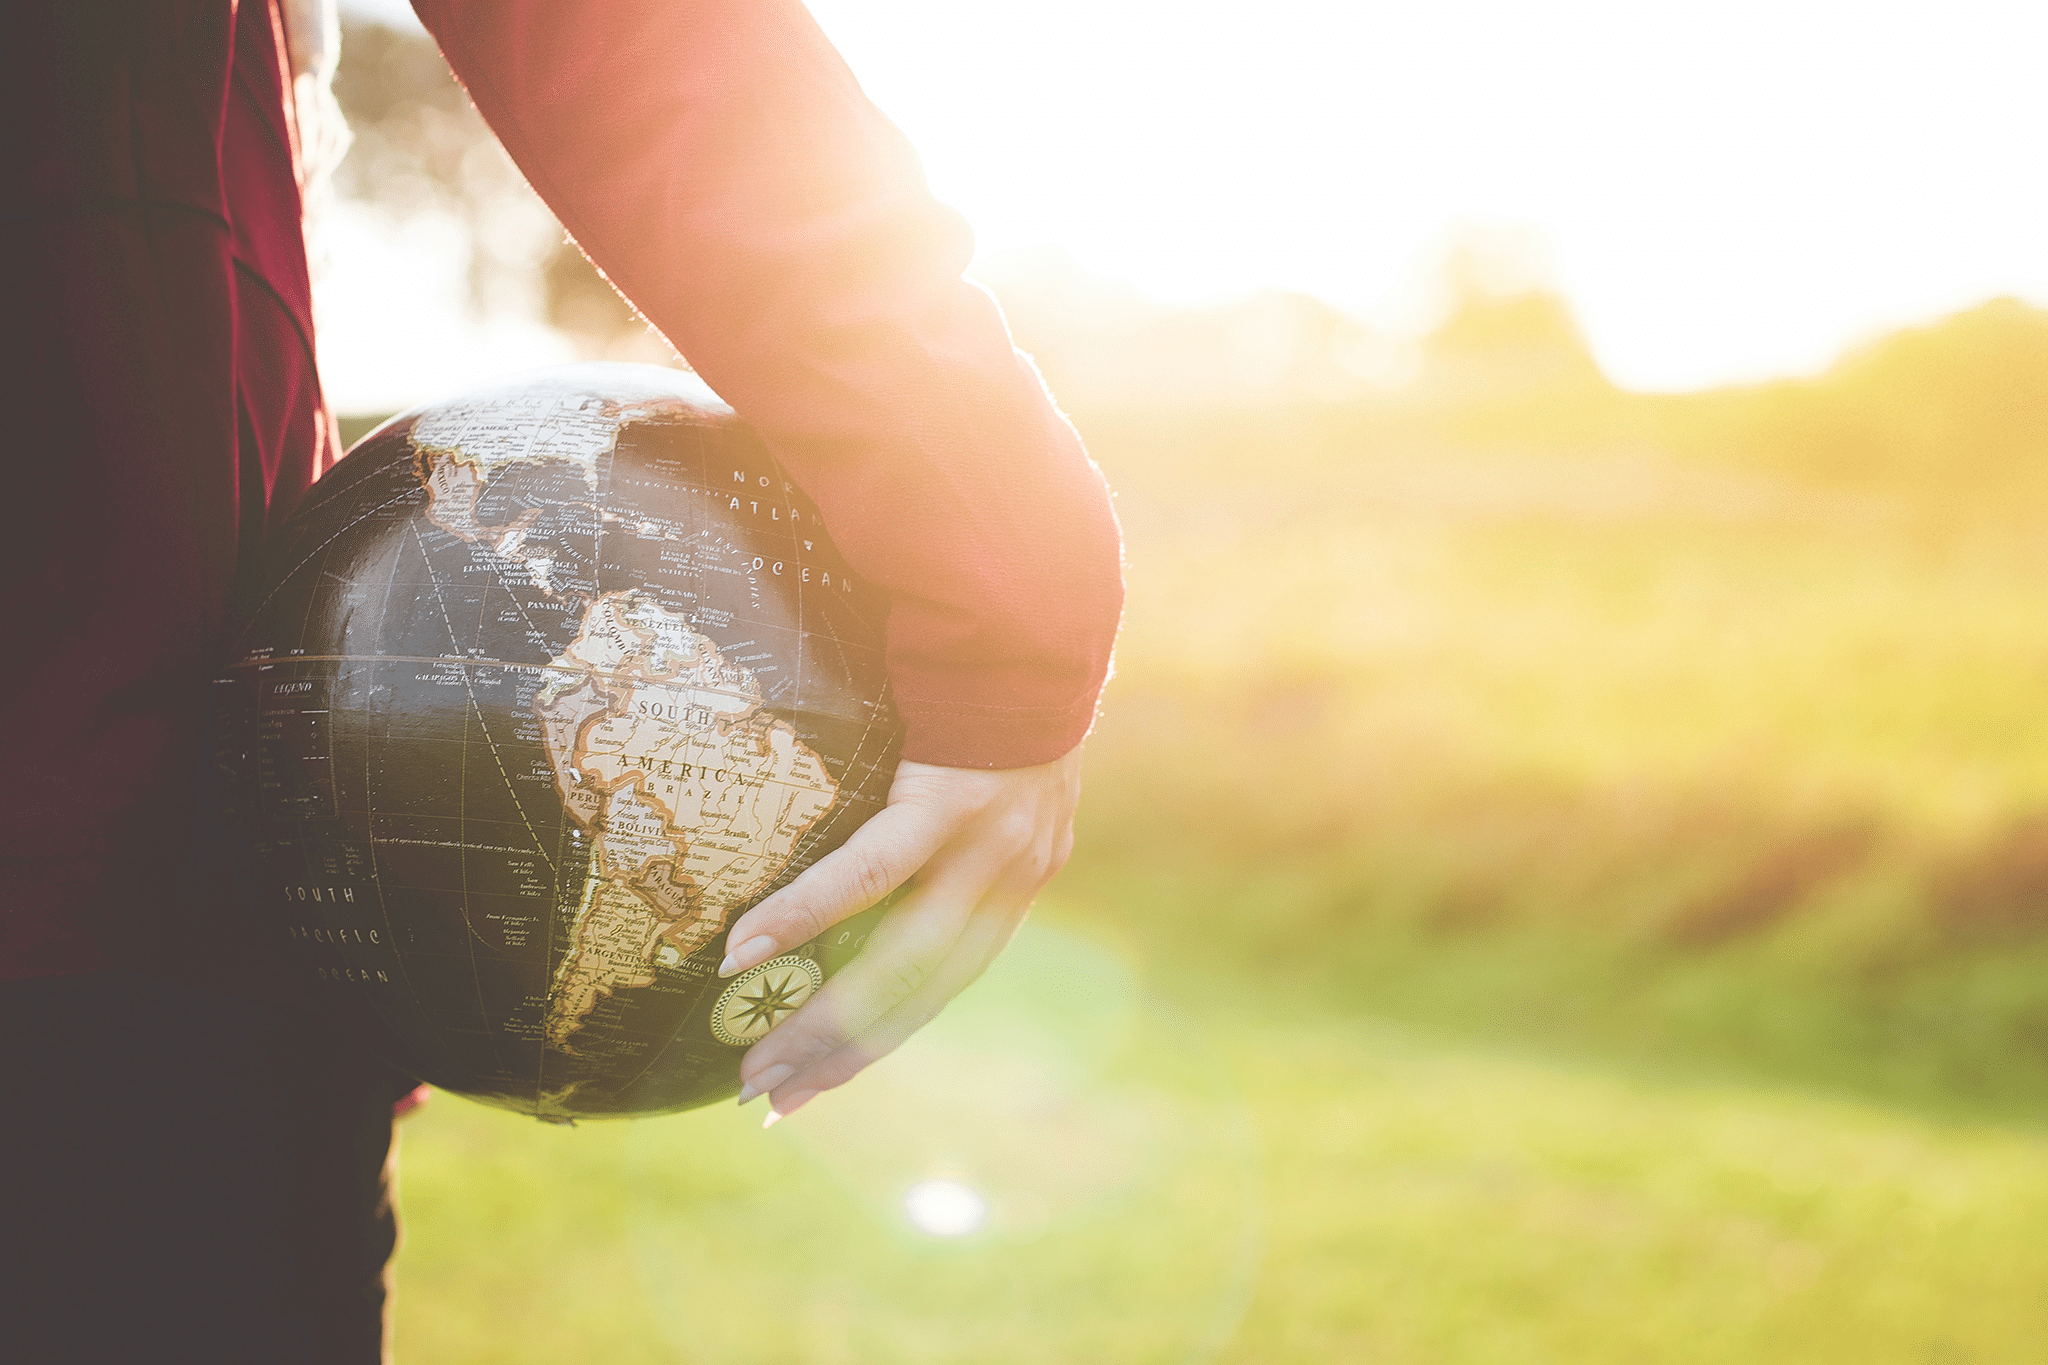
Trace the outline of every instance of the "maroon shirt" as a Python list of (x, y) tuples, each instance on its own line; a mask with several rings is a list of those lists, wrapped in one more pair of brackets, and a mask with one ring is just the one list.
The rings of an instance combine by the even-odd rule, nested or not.
[[(0, 321), (9, 342), (0, 375), (8, 528), (0, 543), (11, 616), (0, 720), (0, 979), (77, 973), (142, 955), (207, 911), (177, 862), (204, 682), (222, 650), (229, 585), (240, 562), (336, 457), (316, 377), (281, 21), (267, 0), (71, 0), (8, 7), (0, 21)], [(1103, 483), (983, 292), (959, 278), (972, 248), (965, 226), (928, 195), (914, 157), (793, 0), (419, 0), (419, 12), (515, 159), (593, 259), (747, 419), (817, 502), (852, 567), (891, 594), (888, 657), (914, 760), (1003, 768), (1049, 761), (1079, 742), (1091, 722), (1120, 611), (1119, 541)]]

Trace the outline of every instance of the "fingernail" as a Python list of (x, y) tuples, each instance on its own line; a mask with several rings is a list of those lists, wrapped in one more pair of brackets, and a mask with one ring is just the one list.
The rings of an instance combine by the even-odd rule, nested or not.
[(771, 1108), (765, 1117), (762, 1126), (764, 1130), (796, 1112), (816, 1096), (817, 1091), (801, 1091), (780, 1102), (778, 1107)]
[(749, 1098), (772, 1091), (794, 1074), (794, 1067), (789, 1064), (776, 1064), (759, 1073), (753, 1080), (744, 1084), (740, 1101), (743, 1105)]
[(773, 955), (777, 946), (772, 938), (765, 936), (755, 936), (730, 951), (721, 962), (718, 973), (720, 977), (728, 977), (755, 965)]

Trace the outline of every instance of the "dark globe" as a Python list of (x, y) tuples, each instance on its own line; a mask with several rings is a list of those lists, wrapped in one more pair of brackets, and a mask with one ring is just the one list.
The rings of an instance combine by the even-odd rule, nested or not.
[(883, 803), (901, 742), (882, 663), (883, 597), (848, 572), (812, 506), (735, 415), (690, 375), (648, 365), (570, 366), (405, 413), (364, 438), (313, 490), (273, 543), (249, 596), (233, 664), (216, 686), (215, 731), (254, 901), (323, 1007), (375, 1050), (437, 1086), (550, 1120), (650, 1113), (692, 1107), (733, 1093), (743, 1050), (794, 1009), (859, 948), (866, 920), (852, 922), (729, 981), (715, 974), (736, 916), (841, 842)]

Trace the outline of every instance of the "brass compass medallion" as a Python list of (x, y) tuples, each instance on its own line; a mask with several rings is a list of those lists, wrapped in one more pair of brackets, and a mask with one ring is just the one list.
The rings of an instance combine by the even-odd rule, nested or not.
[(759, 964), (734, 979), (719, 996), (711, 1014), (711, 1031), (722, 1043), (739, 1047), (750, 1046), (811, 996), (824, 981), (823, 971), (814, 960), (795, 954), (787, 954)]

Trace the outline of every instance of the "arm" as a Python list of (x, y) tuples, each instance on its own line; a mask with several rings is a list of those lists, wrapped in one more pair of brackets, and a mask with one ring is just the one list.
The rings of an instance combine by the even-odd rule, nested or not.
[(748, 422), (819, 507), (850, 566), (890, 594), (888, 662), (914, 762), (1002, 769), (1045, 763), (1075, 747), (1090, 726), (1121, 606), (1118, 534), (1101, 477), (1008, 334), (992, 298), (961, 278), (973, 246), (964, 222), (930, 197), (912, 150), (874, 107), (797, 0), (416, 0), (416, 8), (510, 154), (590, 258)]
[(772, 1092), (779, 1113), (846, 1079), (928, 1019), (997, 953), (1070, 846), (1080, 741), (1091, 724), (1122, 604), (1119, 537), (1102, 478), (1009, 335), (991, 297), (961, 278), (973, 247), (964, 223), (929, 196), (913, 152), (873, 107), (798, 0), (415, 0), (415, 7), (515, 161), (597, 266), (751, 424), (817, 504), (849, 565), (890, 594), (887, 665), (909, 735), (889, 806), (847, 843), (734, 924), (725, 971), (734, 973), (911, 884), (859, 959), (746, 1058), (748, 1093)]

